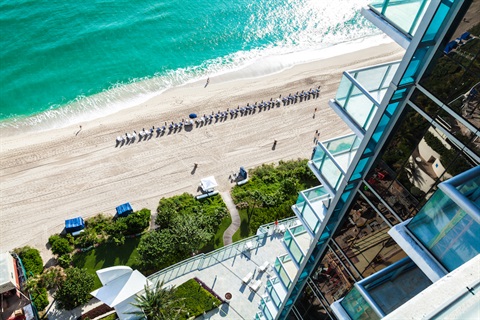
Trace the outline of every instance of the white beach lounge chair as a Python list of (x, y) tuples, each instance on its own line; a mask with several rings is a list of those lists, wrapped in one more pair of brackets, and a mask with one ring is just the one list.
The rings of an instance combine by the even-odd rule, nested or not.
[(262, 283), (262, 281), (260, 280), (254, 280), (249, 284), (249, 288), (254, 292), (257, 292), (260, 287), (261, 287)]
[(250, 283), (249, 282), (253, 277), (253, 273), (251, 272), (249, 272), (243, 279), (242, 277), (242, 282), (246, 284)]
[(262, 265), (258, 267), (259, 272), (265, 272), (269, 266), (271, 264), (267, 261), (265, 261), (263, 265), (262, 263)]
[(253, 249), (253, 243), (251, 241), (247, 241), (245, 244), (245, 250), (246, 250), (248, 251)]

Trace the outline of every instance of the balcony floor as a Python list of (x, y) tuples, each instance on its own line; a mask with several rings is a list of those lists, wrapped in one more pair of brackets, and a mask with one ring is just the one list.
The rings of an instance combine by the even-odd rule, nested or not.
[(296, 264), (291, 259), (290, 261), (284, 262), (283, 261), (283, 265), (292, 282), (295, 277), (298, 271)]
[(403, 273), (393, 280), (386, 282), (371, 290), (368, 291), (371, 296), (385, 313), (388, 314), (406, 302), (432, 284), (432, 283), (418, 267), (416, 267)]
[(356, 153), (356, 149), (352, 151), (347, 153), (348, 152), (339, 155), (335, 155), (335, 160), (340, 167), (341, 167), (344, 172), (346, 172)]
[(304, 252), (307, 252), (312, 242), (312, 238), (308, 232), (305, 232), (301, 234), (296, 236), (295, 235), (295, 240), (296, 240), (298, 244)]

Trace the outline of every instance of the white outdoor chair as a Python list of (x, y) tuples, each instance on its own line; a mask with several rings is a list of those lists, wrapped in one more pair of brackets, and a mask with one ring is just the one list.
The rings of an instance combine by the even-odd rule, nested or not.
[(251, 272), (249, 272), (242, 280), (243, 283), (248, 284), (253, 277), (253, 273)]

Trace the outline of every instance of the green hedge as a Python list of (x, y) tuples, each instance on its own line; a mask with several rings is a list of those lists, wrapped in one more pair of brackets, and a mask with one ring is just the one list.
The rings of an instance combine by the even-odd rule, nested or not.
[(38, 250), (30, 247), (26, 246), (21, 248), (15, 250), (15, 251), (21, 259), (24, 267), (29, 277), (31, 272), (34, 276), (42, 273), (43, 269), (43, 263), (42, 259)]
[(66, 238), (62, 237), (59, 235), (53, 235), (49, 237), (49, 244), (50, 242), (52, 252), (56, 255), (61, 256), (65, 254), (71, 253), (73, 251), (73, 247), (70, 244), (69, 240)]
[(43, 311), (49, 304), (47, 291), (45, 287), (38, 287), (37, 289), (31, 292), (31, 295), (34, 303), (38, 311)]
[(182, 319), (186, 319), (190, 317), (196, 317), (200, 315), (213, 309), (221, 304), (221, 301), (216, 298), (210, 293), (208, 291), (201, 287), (199, 283), (193, 279), (191, 279), (176, 288), (175, 295), (178, 298), (182, 299), (185, 306), (185, 313), (189, 312), (188, 313), (188, 317), (186, 314)]

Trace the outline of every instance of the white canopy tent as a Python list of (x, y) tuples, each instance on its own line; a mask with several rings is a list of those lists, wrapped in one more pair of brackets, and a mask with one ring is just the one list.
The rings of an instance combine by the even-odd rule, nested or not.
[(3, 293), (19, 287), (17, 276), (17, 272), (15, 264), (15, 260), (9, 252), (5, 252), (0, 254), (0, 293)]
[(218, 185), (214, 177), (215, 176), (211, 176), (201, 179), (201, 181), (200, 185), (204, 192), (210, 192), (214, 191), (215, 187), (219, 186)]
[(150, 285), (150, 281), (142, 274), (137, 270), (133, 271), (129, 266), (116, 266), (103, 269), (97, 271), (97, 275), (104, 286), (90, 293), (109, 306), (114, 308), (118, 316), (121, 320), (128, 319), (136, 319), (137, 317), (130, 313), (139, 310), (130, 303), (135, 302), (135, 298), (138, 293), (143, 291), (145, 285)]

